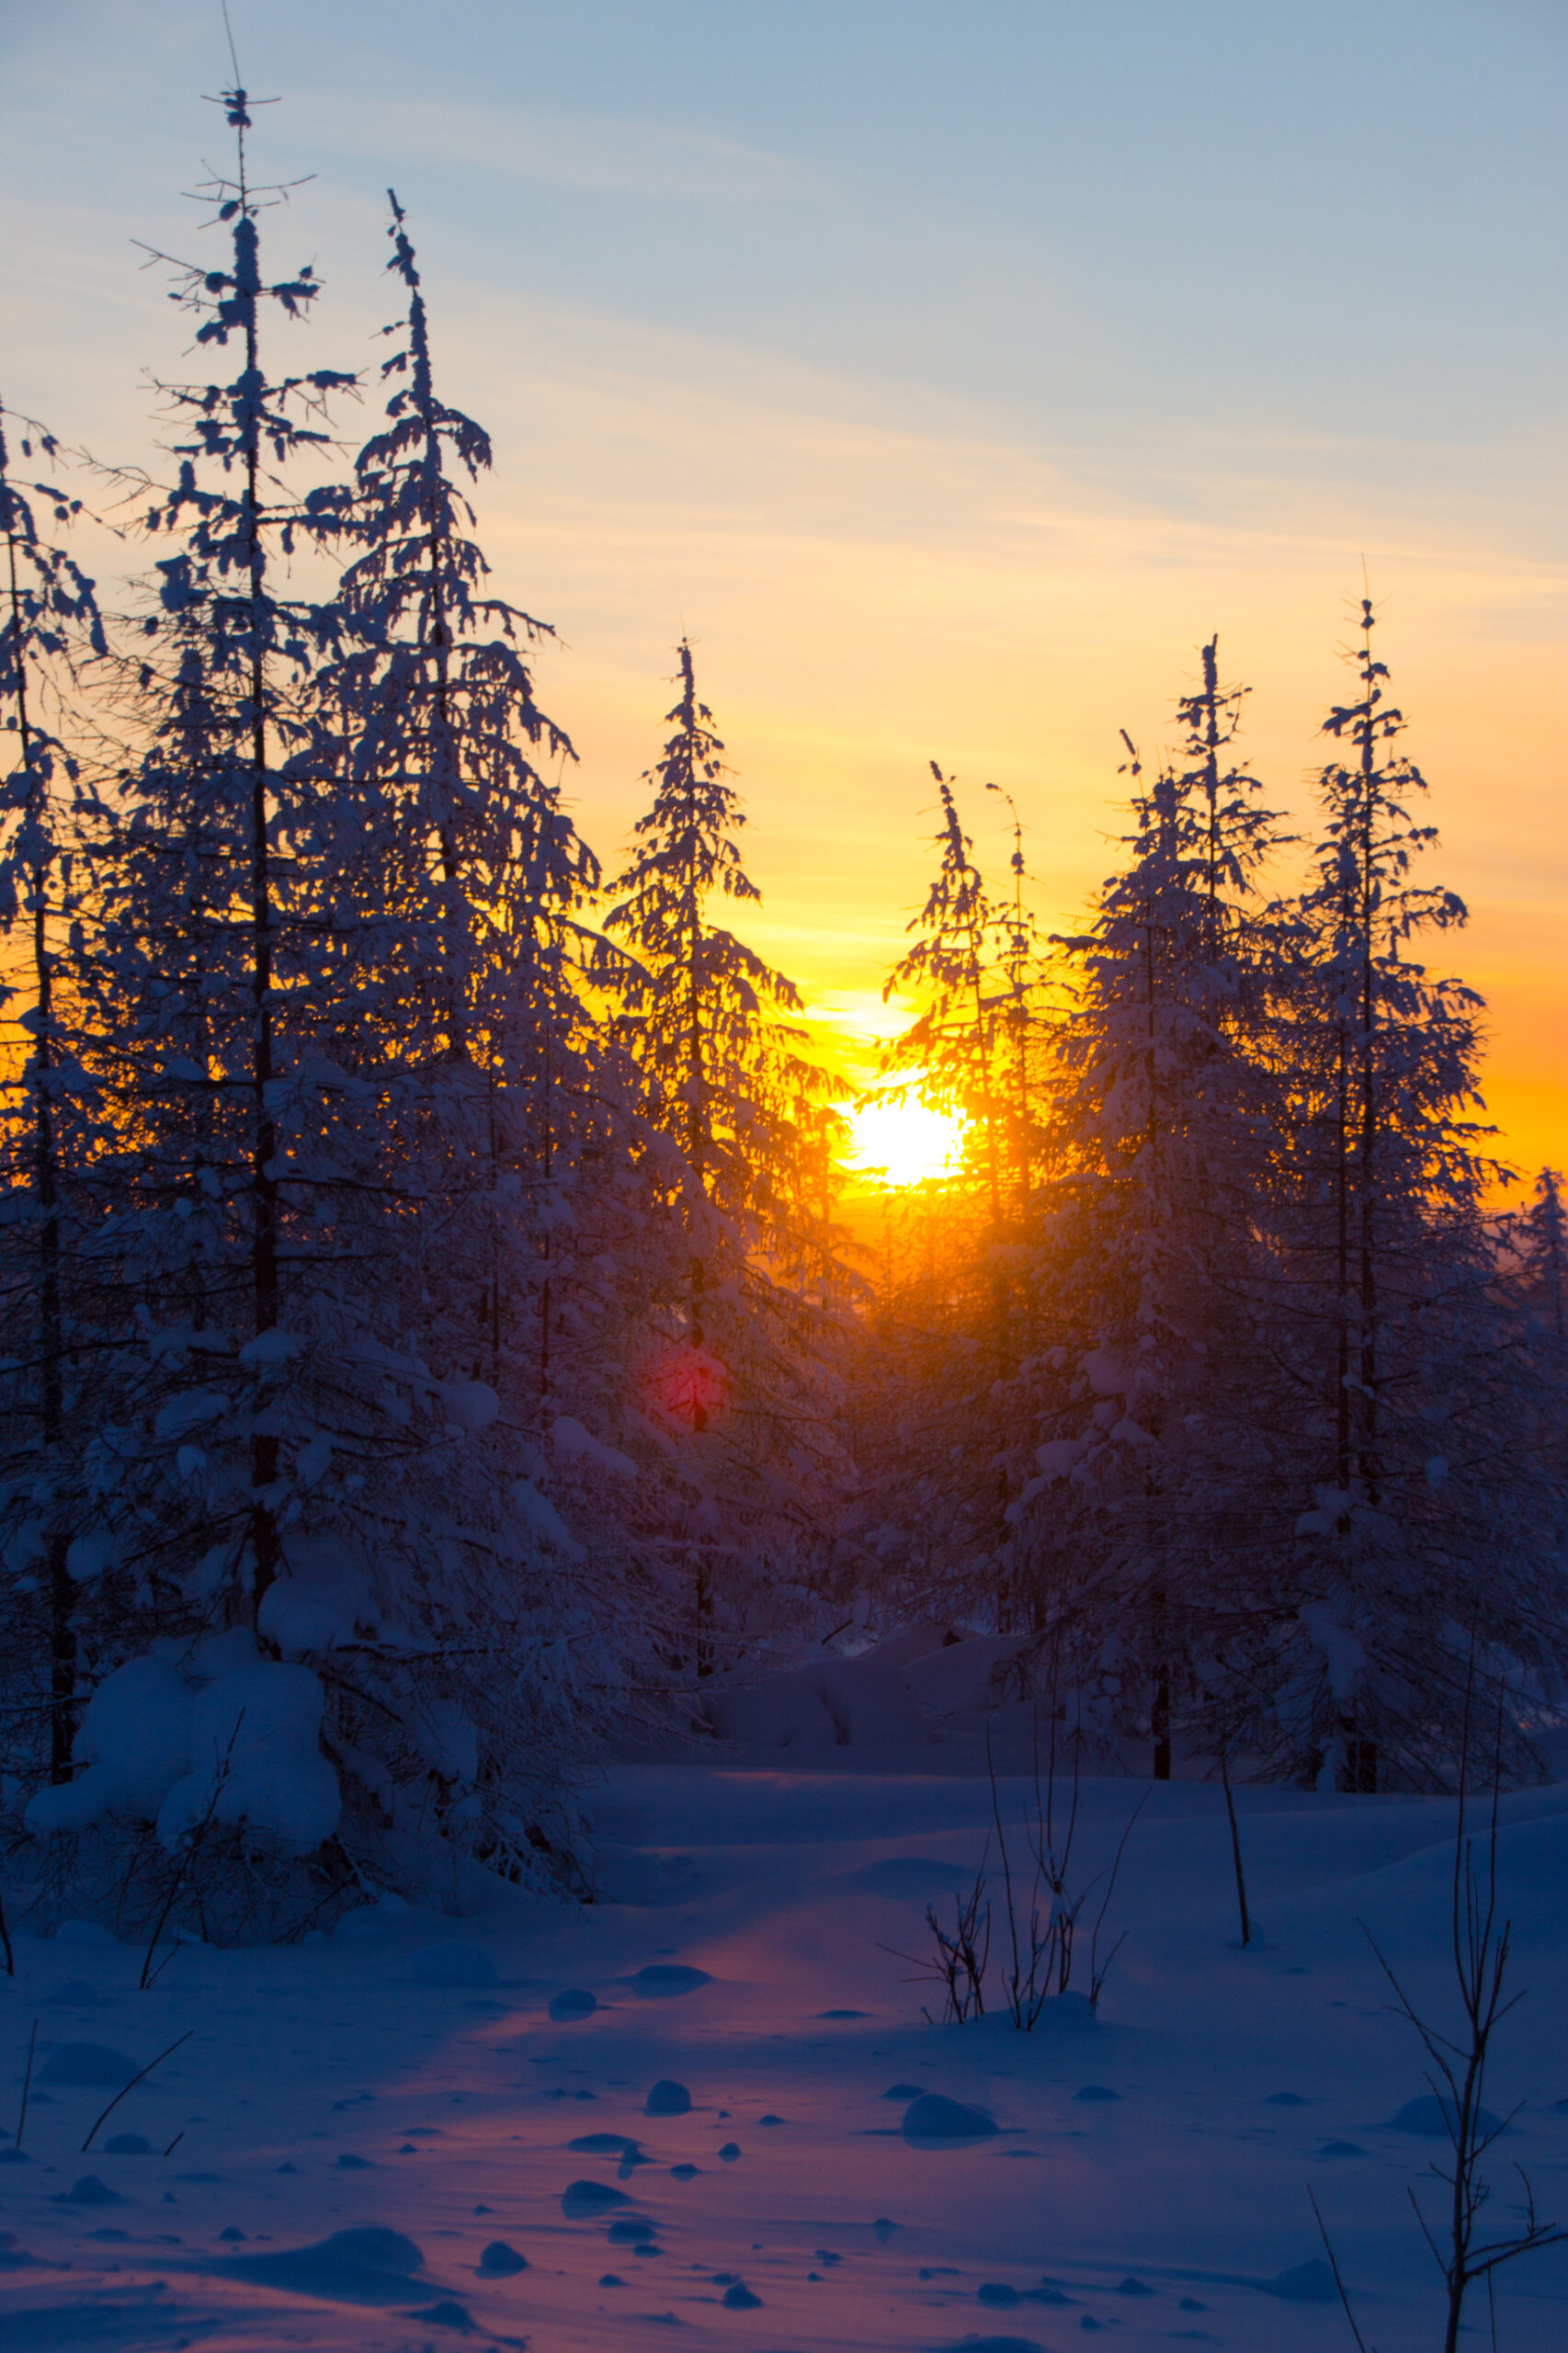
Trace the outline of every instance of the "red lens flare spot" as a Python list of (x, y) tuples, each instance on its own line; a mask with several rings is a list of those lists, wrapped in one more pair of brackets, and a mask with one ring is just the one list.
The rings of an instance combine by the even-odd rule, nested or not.
[(708, 1428), (725, 1413), (729, 1400), (729, 1380), (724, 1367), (714, 1357), (690, 1346), (667, 1349), (655, 1358), (646, 1370), (642, 1384), (647, 1405), (659, 1417), (687, 1432)]

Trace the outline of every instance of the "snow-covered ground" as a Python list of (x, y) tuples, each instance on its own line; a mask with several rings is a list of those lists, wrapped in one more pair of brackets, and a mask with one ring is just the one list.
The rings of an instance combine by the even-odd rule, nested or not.
[[(847, 1770), (854, 1750), (796, 1771), (676, 1763), (617, 1768), (592, 1808), (608, 1847), (600, 1904), (571, 1911), (506, 1895), (462, 1920), (390, 1908), (286, 1950), (183, 1949), (148, 1994), (136, 1991), (142, 1954), (80, 1929), (17, 1943), (17, 1976), (0, 1981), (8, 2137), (34, 2019), (39, 2051), (22, 2155), (0, 2165), (0, 2333), (6, 2349), (220, 2347), (530, 2346), (537, 2352), (674, 2342), (724, 2349), (1062, 2347), (1105, 2330), (1127, 2351), (1184, 2340), (1250, 2348), (1349, 2347), (1307, 2198), (1315, 2188), (1369, 2344), (1387, 2353), (1439, 2343), (1438, 2290), (1405, 2193), (1442, 2146), (1390, 2122), (1425, 2086), (1415, 2037), (1396, 2019), (1356, 1917), (1365, 1917), (1420, 2000), (1450, 2016), (1446, 1941), (1453, 1807), (1446, 1802), (1241, 1792), (1242, 1832), (1262, 1942), (1239, 1950), (1227, 1825), (1219, 1790), (1180, 1782), (1153, 1789), (1128, 1847), (1108, 1927), (1128, 1929), (1096, 2022), (1071, 2000), (1025, 2037), (1002, 2014), (965, 2027), (928, 2025), (904, 1953), (924, 1949), (923, 1907), (980, 1862), (990, 1822), (988, 1782), (934, 1751), (902, 1771)], [(1488, 2104), (1523, 2109), (1494, 2155), (1499, 2209), (1516, 2211), (1523, 2163), (1547, 2215), (1568, 2220), (1568, 1785), (1506, 1801), (1501, 1866), (1524, 2002), (1505, 2029)], [(1500, 2285), (1497, 2342), (1516, 2353), (1568, 2344), (1568, 2250), (1526, 2259)], [(1108, 1855), (1143, 1787), (1109, 1778), (1084, 1784), (1080, 1842), (1090, 1870)], [(69, 2047), (100, 2045), (138, 2068), (187, 2030), (190, 2039), (124, 2099), (85, 2155), (82, 2141), (111, 2093)], [(977, 2108), (995, 2131), (924, 2143), (904, 2130), (917, 2091)], [(1010, 1779), (1002, 1793), (1015, 1819), (1029, 1790)], [(151, 2152), (110, 2153), (124, 2133)]]

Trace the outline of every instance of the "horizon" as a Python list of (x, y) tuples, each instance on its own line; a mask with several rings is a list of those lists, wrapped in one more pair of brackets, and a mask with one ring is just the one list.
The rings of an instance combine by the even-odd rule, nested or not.
[[(267, 225), (280, 257), (318, 256), (326, 292), (289, 359), (362, 368), (372, 418), (389, 178), (418, 244), (444, 395), (492, 431), (497, 462), (476, 504), (498, 587), (561, 631), (538, 662), (540, 699), (579, 745), (571, 801), (610, 872), (659, 745), (675, 643), (687, 631), (747, 810), (746, 860), (765, 896), (742, 928), (801, 989), (817, 1039), (863, 1076), (882, 1023), (879, 991), (926, 882), (930, 758), (952, 775), (982, 867), (999, 876), (1009, 845), (988, 781), (1017, 795), (1042, 926), (1073, 926), (1117, 834), (1120, 726), (1155, 760), (1204, 639), (1218, 631), (1224, 674), (1251, 685), (1245, 746), (1267, 793), (1301, 828), (1363, 563), (1439, 844), (1424, 867), (1471, 907), (1451, 963), (1487, 1000), (1486, 1100), (1503, 1154), (1529, 1174), (1568, 1157), (1563, 917), (1561, 472), (1551, 465), (1562, 317), (1541, 303), (1562, 218), (1547, 120), (1564, 27), (1543, 8), (1392, 6), (1368, 29), (1369, 86), (1397, 73), (1408, 106), (1385, 120), (1338, 79), (1353, 10), (1329, 6), (1311, 25), (1217, 0), (1172, 25), (1142, 4), (1085, 24), (1064, 8), (981, 10), (960, 58), (884, 6), (798, 12), (789, 29), (691, 5), (666, 49), (633, 7), (477, 9), (435, 31), (409, 8), (313, 15), (237, 0), (231, 19), (248, 86), (283, 98), (257, 125), (256, 167), (267, 179), (315, 175)], [(138, 370), (177, 376), (187, 337), (129, 240), (188, 251), (199, 215), (183, 200), (219, 128), (202, 100), (229, 73), (219, 9), (69, 0), (38, 23), (12, 23), (6, 176), (30, 224), (6, 265), (7, 399), (108, 460), (153, 463), (157, 429)], [(1362, 285), (1349, 239), (1361, 222), (1392, 257)]]

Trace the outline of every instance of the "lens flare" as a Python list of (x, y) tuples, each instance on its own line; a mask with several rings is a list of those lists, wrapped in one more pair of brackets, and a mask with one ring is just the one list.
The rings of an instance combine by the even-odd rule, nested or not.
[(854, 1174), (875, 1179), (889, 1188), (910, 1187), (954, 1174), (961, 1159), (965, 1121), (958, 1115), (934, 1110), (916, 1100), (867, 1104), (851, 1115), (852, 1146), (846, 1164)]
[(661, 1420), (688, 1431), (704, 1431), (722, 1418), (729, 1401), (730, 1385), (724, 1366), (716, 1358), (695, 1347), (672, 1345), (652, 1355), (643, 1364), (640, 1386), (644, 1404)]

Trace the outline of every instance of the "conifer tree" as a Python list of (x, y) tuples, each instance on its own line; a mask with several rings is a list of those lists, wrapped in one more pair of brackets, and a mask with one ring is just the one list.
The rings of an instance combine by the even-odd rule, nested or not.
[[(1221, 687), (1213, 641), (1202, 648), (1202, 685), (1178, 702), (1186, 765), (1163, 769), (1147, 788), (1137, 754), (1128, 743), (1137, 826), (1129, 864), (1102, 889), (1091, 929), (1062, 943), (1079, 977), (1060, 1041), (1062, 1086), (1053, 1106), (1058, 1180), (1039, 1271), (1040, 1328), (1057, 1344), (1030, 1365), (1013, 1398), (1015, 1574), (1029, 1588), (1034, 1622), (1117, 1629), (1106, 1665), (1121, 1697), (1111, 1716), (1149, 1725), (1156, 1778), (1170, 1774), (1176, 1719), (1228, 1600), (1226, 1536), (1244, 1522), (1249, 1448), (1242, 1282), (1267, 1156), (1263, 979), (1271, 935), (1256, 891), (1257, 871), (1279, 835), (1233, 748), (1244, 690)], [(1088, 1586), (1074, 1562), (1100, 1563)]]
[[(77, 1692), (76, 1587), (68, 1567), (76, 1506), (67, 1418), (83, 1409), (82, 1377), (89, 1360), (82, 1256), (92, 1222), (84, 1185), (100, 1139), (95, 1105), (79, 1062), (73, 977), (82, 910), (73, 854), (83, 795), (80, 760), (50, 723), (83, 658), (108, 654), (94, 587), (62, 541), (49, 539), (37, 517), (46, 505), (56, 526), (69, 526), (81, 505), (49, 483), (20, 483), (14, 474), (0, 410), (0, 522), (7, 556), (0, 637), (0, 706), (16, 760), (0, 790), (0, 937), (23, 948), (16, 981), (0, 980), (0, 1003), (22, 996), (20, 1067), (6, 1086), (3, 1129), (5, 1221), (0, 1257), (5, 1447), (0, 1461), (0, 1544), (12, 1573), (35, 1589), (29, 1563), (41, 1560), (47, 1598), (49, 1669), (45, 1707), (51, 1782), (68, 1779)], [(58, 445), (44, 429), (22, 420), (21, 457), (59, 460)], [(38, 1648), (30, 1629), (7, 1624), (7, 1654), (36, 1667)], [(6, 1592), (6, 1618), (28, 1617), (22, 1587)]]
[(924, 1084), (954, 1102), (971, 1119), (978, 1131), (980, 1163), (994, 1237), (999, 1235), (1003, 1218), (1003, 1147), (998, 1070), (1005, 1005), (993, 968), (997, 916), (972, 857), (972, 841), (962, 830), (950, 780), (934, 761), (929, 766), (939, 792), (938, 868), (921, 912), (907, 927), (920, 935), (883, 983), (884, 1002), (896, 992), (926, 1000), (924, 1009), (883, 1055), (886, 1070), (918, 1069)]
[[(520, 1434), (494, 1381), (500, 1308), (474, 1297), (504, 1237), (517, 1120), (538, 977), (517, 978), (591, 867), (526, 754), (550, 730), (506, 642), (506, 608), (472, 593), (483, 566), (442, 466), (443, 446), (479, 455), (478, 432), (435, 400), (412, 253), (393, 220), (414, 309), (414, 406), (371, 444), (357, 483), (298, 486), (311, 458), (331, 458), (322, 402), (350, 381), (324, 370), (272, 382), (262, 366), (261, 313), (269, 300), (296, 313), (316, 294), (313, 273), (266, 285), (244, 149), (251, 108), (238, 90), (224, 100), (241, 160), (217, 191), (233, 266), (182, 281), (207, 345), (241, 344), (242, 371), (230, 384), (173, 390), (174, 416), (192, 422), (177, 483), (149, 520), (181, 544), (163, 563), (139, 681), (150, 735), (97, 861), (106, 915), (97, 1013), (128, 1146), (119, 1163), (122, 1249), (137, 1295), (116, 1426), (103, 1436), (98, 1520), (126, 1591), (116, 1646), (126, 1674), (143, 1672), (153, 1635), (182, 1645), (171, 1708), (233, 1709), (241, 1752), (283, 1741), (293, 1761), (267, 1785), (314, 1791), (303, 1815), (282, 1817), (244, 1769), (223, 1785), (222, 1820), (243, 1843), (282, 1838), (280, 1902), (299, 1850), (330, 1898), (349, 1869), (418, 1877), (455, 1848), (514, 1877), (538, 1875), (545, 1819), (636, 1643), (642, 1618), (540, 1491), (537, 1440)], [(289, 595), (280, 558), (328, 558), (346, 537), (356, 552), (345, 590), (316, 602)], [(210, 1798), (199, 1768), (154, 1801), (157, 1848), (178, 1849)], [(76, 1834), (108, 1802), (88, 1777), (28, 1814), (35, 1833)], [(215, 1838), (203, 1849), (204, 1878), (232, 1853)], [(623, 1467), (600, 1449), (599, 1483)]]
[(289, 593), (288, 559), (335, 547), (348, 502), (342, 485), (298, 486), (300, 465), (331, 454), (324, 400), (354, 379), (328, 369), (273, 379), (262, 361), (265, 314), (301, 317), (320, 290), (311, 267), (272, 283), (262, 276), (259, 221), (272, 196), (251, 183), (246, 143), (252, 122), (248, 93), (236, 87), (221, 100), (235, 140), (235, 169), (207, 190), (231, 242), (226, 267), (178, 265), (175, 300), (198, 317), (197, 347), (236, 353), (239, 371), (226, 382), (165, 387), (179, 475), (147, 514), (148, 531), (180, 542), (158, 565), (158, 608), (146, 619), (140, 687), (153, 743), (125, 780), (124, 813), (108, 858), (102, 1015), (132, 1121), (144, 1138), (137, 1245), (147, 1282), (190, 1328), (213, 1330), (253, 1368), (253, 1398), (225, 1405), (225, 1430), (248, 1426), (248, 1499), (234, 1490), (222, 1516), (231, 1563), (258, 1610), (281, 1565), (280, 1513), (288, 1483), (278, 1413), (266, 1398), (290, 1350), (282, 1332), (287, 1265), (298, 1251), (302, 1154), (338, 1082), (306, 1075), (308, 1031), (331, 954), (307, 895), (320, 783), (304, 764), (298, 684), (342, 640), (343, 609)]
[(670, 1346), (654, 1355), (646, 1390), (656, 1422), (694, 1438), (669, 1458), (681, 1489), (693, 1564), (700, 1666), (710, 1667), (721, 1589), (712, 1563), (729, 1571), (723, 1606), (733, 1622), (743, 1587), (769, 1543), (820, 1543), (812, 1499), (843, 1472), (829, 1421), (834, 1392), (823, 1349), (838, 1293), (829, 1154), (842, 1124), (824, 1100), (828, 1082), (802, 1053), (803, 1030), (781, 1017), (801, 1007), (797, 989), (709, 914), (713, 898), (754, 905), (761, 895), (744, 870), (736, 835), (744, 822), (709, 709), (698, 697), (690, 645), (678, 647), (680, 692), (662, 758), (649, 777), (653, 801), (636, 825), (632, 860), (613, 884), (606, 927), (630, 953), (617, 1031), (638, 1070), (645, 1118), (679, 1153), (670, 1193), (685, 1235), (685, 1274), (667, 1307)]
[(1298, 1483), (1293, 1555), (1281, 1578), (1311, 1647), (1274, 1685), (1293, 1769), (1368, 1791), (1394, 1778), (1439, 1776), (1455, 1744), (1473, 1672), (1489, 1688), (1494, 1677), (1559, 1672), (1562, 1567), (1554, 1563), (1558, 1512), (1538, 1483), (1518, 1433), (1540, 1376), (1518, 1333), (1505, 1329), (1499, 1258), (1486, 1201), (1500, 1174), (1482, 1152), (1488, 1131), (1477, 1122), (1481, 1000), (1455, 979), (1429, 975), (1411, 946), (1463, 924), (1466, 910), (1452, 892), (1412, 881), (1414, 863), (1437, 836), (1415, 813), (1426, 782), (1398, 746), (1406, 721), (1388, 699), (1388, 669), (1373, 652), (1374, 608), (1361, 601), (1354, 699), (1331, 709), (1324, 729), (1351, 755), (1330, 761), (1319, 779), (1324, 822), (1298, 916), (1310, 940), (1289, 993), (1281, 1047), (1290, 1068), (1287, 1149), (1277, 1171), (1274, 1273), (1259, 1302), (1287, 1379), (1275, 1393), (1278, 1459)]

